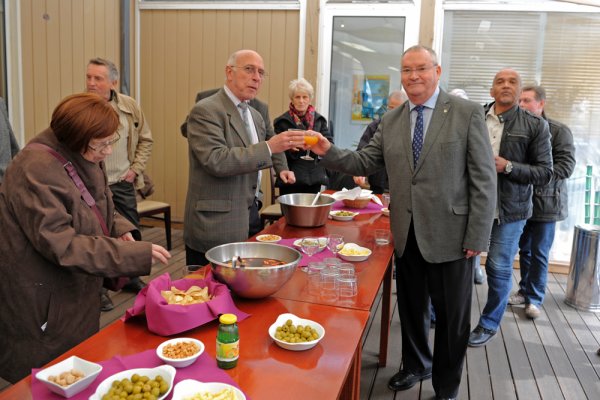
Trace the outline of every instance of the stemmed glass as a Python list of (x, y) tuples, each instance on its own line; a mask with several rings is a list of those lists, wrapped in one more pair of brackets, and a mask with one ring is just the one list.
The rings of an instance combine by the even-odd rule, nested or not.
[(344, 242), (343, 236), (338, 234), (329, 234), (327, 237), (327, 246), (329, 250), (333, 253), (334, 257), (336, 257)]
[(315, 237), (306, 237), (302, 239), (301, 243), (301, 247), (302, 251), (310, 257), (318, 252), (320, 245), (319, 238)]
[(314, 158), (310, 156), (310, 147), (316, 144), (318, 143), (319, 139), (317, 136), (314, 136), (306, 134), (304, 136), (304, 143), (309, 146), (307, 150), (306, 155), (300, 157), (301, 159), (310, 161), (314, 160)]

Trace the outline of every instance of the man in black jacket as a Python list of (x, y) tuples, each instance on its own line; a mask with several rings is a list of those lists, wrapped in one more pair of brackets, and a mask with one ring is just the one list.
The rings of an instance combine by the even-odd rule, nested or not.
[(518, 103), (522, 85), (520, 76), (514, 69), (503, 69), (495, 75), (490, 93), (495, 102), (486, 108), (486, 121), (495, 158), (496, 170), (498, 174), (497, 185), (497, 209), (490, 239), (490, 246), (486, 261), (486, 270), (488, 285), (487, 301), (477, 325), (469, 336), (469, 346), (476, 347), (485, 345), (495, 336), (506, 308), (512, 285), (512, 264), (518, 249), (518, 241), (526, 221), (532, 214), (532, 185), (546, 185), (552, 177), (552, 162), (549, 127), (545, 120), (519, 108)]
[(566, 219), (568, 212), (568, 198), (566, 182), (573, 172), (575, 167), (575, 150), (572, 133), (566, 125), (546, 117), (544, 111), (546, 92), (541, 86), (526, 86), (522, 91), (519, 102), (520, 107), (529, 111), (533, 114), (544, 118), (548, 123), (550, 128), (553, 164), (553, 171), (552, 180), (547, 185), (539, 186), (534, 186), (533, 199), (533, 216), (527, 221), (520, 239), (519, 248), (520, 275), (519, 290), (510, 296), (508, 303), (514, 305), (525, 304), (525, 313), (528, 318), (534, 319), (540, 316), (540, 309), (544, 299), (548, 268), (548, 258), (555, 234), (556, 222)]

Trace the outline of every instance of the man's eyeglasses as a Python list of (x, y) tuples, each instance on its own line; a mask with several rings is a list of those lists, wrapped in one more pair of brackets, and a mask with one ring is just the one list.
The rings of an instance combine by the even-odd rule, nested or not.
[(434, 64), (430, 66), (423, 66), (415, 68), (402, 68), (400, 72), (404, 75), (409, 75), (413, 73), (411, 72), (415, 72), (420, 75), (437, 66), (437, 64)]
[(229, 66), (232, 68), (236, 68), (241, 69), (247, 74), (253, 76), (257, 73), (258, 73), (261, 79), (263, 79), (268, 76), (267, 72), (263, 69), (260, 69), (254, 66), (248, 65), (244, 66), (240, 66), (242, 67), (236, 66)]
[(88, 148), (98, 152), (101, 152), (109, 146), (111, 146), (117, 142), (120, 138), (120, 136), (117, 132), (113, 137), (113, 138), (102, 143), (96, 146), (91, 146), (93, 145), (88, 144)]

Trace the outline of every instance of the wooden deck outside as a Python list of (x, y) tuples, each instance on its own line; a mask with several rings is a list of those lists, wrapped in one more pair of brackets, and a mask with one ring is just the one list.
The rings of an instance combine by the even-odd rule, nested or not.
[[(505, 313), (500, 332), (488, 346), (481, 348), (468, 348), (459, 399), (466, 400), (542, 399), (547, 400), (563, 399), (574, 400), (585, 399), (600, 400), (600, 357), (595, 354), (600, 345), (600, 314), (578, 311), (564, 304), (567, 275), (550, 274), (547, 293), (541, 317), (533, 322), (525, 317), (523, 306), (509, 307)], [(387, 368), (378, 368), (378, 358), (380, 322), (379, 316), (381, 295), (374, 307), (363, 344), (360, 398), (366, 400), (429, 400), (435, 397), (430, 380), (407, 391), (394, 393), (387, 388), (387, 380), (398, 371), (401, 354), (399, 317), (394, 303)], [(168, 266), (155, 265), (150, 279), (167, 272), (175, 279), (180, 277), (182, 268), (185, 264), (185, 254), (181, 230), (173, 230), (172, 260)], [(121, 317), (134, 300), (134, 294), (122, 292), (111, 294), (116, 309), (101, 315), (101, 328)], [(472, 325), (475, 325), (485, 302), (486, 284), (475, 286), (472, 310)], [(146, 228), (143, 233), (146, 240), (165, 245), (164, 228)], [(514, 272), (514, 286), (518, 277), (518, 271)], [(392, 301), (396, 299), (394, 287)]]

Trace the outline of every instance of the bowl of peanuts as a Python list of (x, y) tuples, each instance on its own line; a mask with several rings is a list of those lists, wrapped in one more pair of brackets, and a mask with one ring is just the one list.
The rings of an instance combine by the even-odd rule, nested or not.
[(204, 351), (205, 347), (202, 341), (192, 338), (187, 338), (177, 338), (168, 340), (162, 343), (158, 346), (156, 351), (157, 355), (163, 362), (176, 368), (183, 368), (193, 364)]
[(37, 372), (35, 376), (39, 381), (43, 382), (50, 391), (64, 397), (69, 398), (79, 393), (88, 387), (96, 378), (102, 370), (102, 365), (88, 361), (75, 356), (72, 356), (54, 365)]

